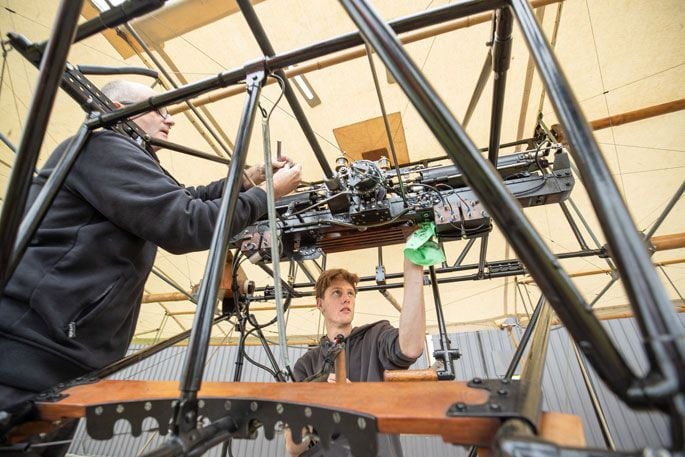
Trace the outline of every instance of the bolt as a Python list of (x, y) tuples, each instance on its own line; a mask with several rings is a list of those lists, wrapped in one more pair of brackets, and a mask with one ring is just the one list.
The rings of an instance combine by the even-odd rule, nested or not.
[(472, 380), (473, 385), (474, 384), (482, 384), (483, 380), (480, 378), (477, 377)]
[(341, 421), (341, 417), (339, 413), (338, 412), (334, 412), (332, 416), (333, 420), (336, 424), (339, 424)]
[(457, 410), (462, 412), (467, 410), (467, 406), (465, 403), (459, 402), (455, 405), (455, 406)]
[(501, 408), (499, 404), (495, 403), (491, 403), (489, 406), (491, 407), (489, 408), (495, 411), (499, 411)]
[(357, 419), (357, 424), (359, 428), (359, 429), (364, 430), (366, 427), (366, 422), (364, 418), (361, 417)]
[(231, 410), (231, 402), (230, 400), (226, 400), (224, 404), (224, 409), (227, 411)]
[(283, 413), (284, 412), (284, 408), (282, 404), (278, 403), (276, 406), (276, 410), (279, 415)]
[(304, 412), (305, 416), (308, 418), (310, 418), (312, 415), (312, 411), (310, 407), (305, 407)]
[(250, 410), (254, 412), (256, 412), (258, 408), (258, 406), (257, 402), (253, 401), (250, 405)]
[(508, 390), (506, 389), (498, 389), (497, 393), (500, 395), (504, 396), (508, 395)]

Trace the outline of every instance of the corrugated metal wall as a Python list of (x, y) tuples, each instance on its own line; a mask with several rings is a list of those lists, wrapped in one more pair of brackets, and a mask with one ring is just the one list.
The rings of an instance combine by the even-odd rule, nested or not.
[[(543, 383), (543, 410), (559, 411), (579, 415), (583, 420), (588, 447), (606, 447), (566, 329), (556, 328), (551, 333)], [(663, 447), (669, 444), (668, 422), (664, 415), (657, 413), (636, 413), (626, 407), (607, 390), (591, 369), (590, 376), (595, 387), (613, 439), (618, 449), (633, 449), (645, 447)], [(512, 339), (506, 331), (490, 330), (449, 335), (453, 345), (460, 349), (463, 355), (456, 363), (457, 380), (468, 380), (474, 377), (490, 378), (501, 377), (505, 373), (514, 350)], [(120, 420), (114, 439), (107, 441), (94, 441), (89, 438), (81, 423), (70, 452), (76, 455), (126, 457), (148, 452), (158, 447), (166, 439), (153, 432), (147, 432), (136, 438), (130, 436), (128, 424)], [(117, 375), (116, 379), (170, 380), (179, 379), (185, 348), (173, 347)], [(641, 355), (640, 337), (633, 319), (606, 321), (604, 324), (631, 364), (638, 370), (645, 370), (646, 362)], [(443, 443), (440, 438), (420, 436), (401, 436), (405, 457), (448, 456), (466, 456), (466, 449)], [(236, 347), (210, 347), (205, 379), (209, 381), (232, 381), (235, 366)], [(279, 434), (273, 441), (266, 440), (261, 433), (257, 440), (237, 440), (232, 444), (233, 456), (285, 456), (283, 440)], [(247, 362), (243, 367), (242, 381), (273, 382), (271, 375)], [(271, 367), (261, 347), (247, 347), (247, 354), (259, 363)], [(307, 348), (293, 347), (288, 350), (292, 364)], [(413, 368), (425, 368), (428, 362), (422, 357)], [(206, 455), (212, 456), (222, 455), (218, 446)], [(273, 347), (276, 360), (280, 361), (279, 348)], [(522, 335), (522, 329), (514, 329), (518, 338)], [(434, 345), (438, 347), (438, 339), (434, 336)], [(685, 316), (680, 315), (681, 321), (685, 323)], [(151, 420), (150, 429), (156, 424)]]

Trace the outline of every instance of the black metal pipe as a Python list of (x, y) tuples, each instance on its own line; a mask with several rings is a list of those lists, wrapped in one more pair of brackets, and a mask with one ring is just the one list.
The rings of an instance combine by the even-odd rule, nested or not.
[(461, 125), (466, 128), (470, 121), (484, 90), (492, 68), (492, 49), (490, 48), (488, 52), (482, 69), (470, 100)]
[(481, 241), (479, 255), (478, 274), (479, 278), (483, 276), (486, 263), (487, 250), (489, 235), (489, 233), (485, 233), (485, 234), (481, 236)]
[(211, 321), (228, 247), (229, 235), (232, 229), (236, 205), (241, 184), (241, 174), (245, 164), (250, 137), (254, 122), (258, 101), (265, 75), (263, 71), (256, 70), (248, 75), (247, 84), (247, 95), (238, 131), (233, 158), (231, 162), (219, 212), (217, 219), (204, 275), (198, 292), (198, 305), (194, 320), (188, 349), (181, 378), (181, 404), (193, 402), (201, 385), (211, 332)]
[(589, 247), (585, 241), (580, 230), (572, 216), (565, 202), (561, 201), (559, 204), (565, 217), (571, 228), (574, 235), (579, 243), (580, 247), (585, 250), (589, 249)]
[(212, 448), (225, 441), (231, 438), (232, 435), (239, 430), (240, 426), (232, 416), (228, 415), (209, 424), (195, 430), (190, 434), (186, 436), (174, 436), (168, 441), (163, 444), (157, 449), (144, 455), (144, 457), (198, 457), (203, 455)]
[[(634, 388), (628, 392), (624, 382), (617, 382), (619, 374), (615, 371), (608, 383), (616, 393), (629, 403), (636, 402), (645, 405), (653, 403), (669, 404), (675, 392), (685, 392), (685, 334), (669, 299), (652, 263), (643, 239), (637, 230), (611, 175), (609, 169), (564, 75), (542, 33), (528, 4), (523, 0), (510, 0), (513, 10), (561, 124), (565, 127), (571, 150), (585, 185), (628, 295), (645, 342), (644, 347), (651, 366), (651, 374), (645, 377), (645, 386), (638, 386), (633, 377), (630, 381)], [(592, 345), (581, 343), (580, 347), (595, 368), (602, 365), (606, 366), (606, 359), (598, 358)], [(568, 326), (567, 319), (560, 315)]]
[(266, 339), (261, 327), (257, 326), (256, 328), (256, 332), (265, 354), (270, 363), (273, 370), (276, 382), (287, 382), (283, 370), (281, 370), (276, 360), (272, 350)]
[(371, 48), (365, 43), (367, 57), (369, 64), (381, 112), (393, 162), (393, 167), (395, 170), (399, 186), (401, 196), (404, 202), (404, 207), (407, 208), (408, 206), (404, 184), (402, 179), (392, 134), (380, 86), (374, 62), (373, 55)]
[[(398, 34), (468, 16), (494, 10), (504, 5), (506, 2), (502, 0), (463, 0), (456, 3), (391, 21), (387, 24)], [(300, 62), (347, 49), (365, 43), (360, 32), (352, 32), (314, 45), (284, 53), (269, 60), (269, 68), (284, 68)]]
[(476, 238), (469, 238), (466, 245), (461, 252), (452, 267), (456, 267), (461, 266), (461, 263), (464, 259), (468, 253), (475, 242)]
[(5, 136), (1, 131), (0, 133), (0, 140), (14, 153), (16, 153), (17, 149), (15, 145), (11, 142), (7, 136)]
[(496, 165), (499, 152), (499, 145), (502, 127), (503, 109), (505, 94), (507, 73), (510, 62), (512, 42), (512, 30), (513, 22), (511, 13), (508, 7), (497, 9), (494, 16), (495, 24), (495, 33), (492, 52), (494, 78), (493, 85), (493, 96), (491, 112), (491, 117), (488, 158), (492, 164)]
[(437, 372), (439, 380), (451, 380), (455, 378), (454, 359), (458, 357), (458, 351), (451, 348), (451, 342), (447, 334), (446, 326), (442, 308), (441, 300), (434, 266), (429, 266), (429, 272), (436, 312), (436, 316), (439, 333), (440, 349), (434, 351), (434, 356), (436, 359), (441, 358), (444, 365), (443, 369)]
[(663, 222), (673, 208), (680, 199), (685, 191), (685, 181), (683, 181), (678, 190), (674, 194), (666, 206), (657, 219), (650, 228), (645, 235), (645, 240), (649, 241), (653, 235)]
[(525, 350), (536, 326), (545, 301), (544, 295), (541, 296), (529, 320), (529, 322), (521, 338), (507, 370), (504, 376), (504, 379), (511, 380), (519, 364)]
[[(142, 16), (163, 6), (166, 0), (129, 0), (112, 7), (98, 16), (91, 19), (79, 26), (75, 35), (74, 42), (78, 42), (109, 28), (113, 28), (129, 21), (137, 17)], [(39, 47), (44, 47), (46, 43), (40, 43)]]
[[(326, 177), (332, 178), (334, 173), (327, 161), (323, 151), (294, 91), (282, 68), (274, 71), (284, 81), (284, 90), (285, 96), (292, 110), (295, 117)], [(268, 57), (273, 57), (276, 53), (251, 3), (247, 0), (237, 0), (238, 5), (254, 36), (258, 43), (263, 54)]]
[[(156, 66), (163, 74), (167, 80), (174, 88), (178, 88), (178, 85), (172, 77), (172, 75), (163, 67), (161, 63), (150, 49), (142, 38), (134, 28), (130, 24), (125, 24), (125, 28)], [(217, 143), (223, 150), (226, 155), (230, 157), (231, 152), (227, 145), (222, 141), (218, 134), (196, 108), (191, 101), (186, 100), (185, 103), (194, 114)]]
[(557, 260), (524, 215), (521, 208), (502, 183), (493, 165), (482, 157), (471, 140), (462, 129), (413, 61), (408, 56), (395, 36), (368, 5), (358, 0), (341, 0), (348, 13), (359, 28), (367, 41), (374, 48), (448, 154), (468, 178), (469, 183), (500, 227), (507, 227), (505, 235), (534, 278), (544, 294), (553, 305), (571, 333), (587, 349), (594, 366), (615, 392), (625, 399), (627, 390), (637, 382), (636, 376), (613, 344), (606, 331), (595, 317), (587, 311), (585, 301)]
[[(520, 263), (518, 260), (499, 260), (497, 261), (488, 262), (488, 265), (491, 269), (503, 266), (512, 266), (510, 274), (491, 274), (486, 277), (501, 277), (514, 275), (527, 274), (523, 267), (514, 269), (515, 264)], [(557, 254), (557, 259), (577, 258), (595, 256), (603, 256), (607, 253), (602, 249), (580, 251)], [(466, 265), (458, 265), (446, 268), (440, 268), (436, 269), (436, 274), (445, 274), (455, 272), (471, 270), (479, 268), (479, 264), (468, 264)], [(403, 277), (403, 273), (385, 273), (385, 279), (397, 279)], [(376, 282), (376, 276), (364, 276), (359, 279), (359, 283), (370, 282)], [(292, 286), (293, 290), (298, 288), (311, 287), (312, 283), (297, 283)], [(271, 275), (271, 270), (263, 264), (258, 265)], [(472, 278), (478, 279), (478, 274), (467, 277)], [(264, 287), (258, 287), (255, 291), (263, 291)], [(469, 240), (475, 242), (475, 237)], [(444, 280), (439, 280), (440, 284)]]
[(146, 135), (145, 139), (151, 146), (158, 146), (162, 148), (182, 153), (227, 165), (230, 164), (230, 160), (224, 158), (199, 151), (183, 145), (152, 137)]
[[(126, 106), (111, 113), (103, 114), (90, 121), (89, 125), (91, 129), (112, 125), (122, 119), (146, 112), (152, 109), (184, 101), (215, 89), (235, 84), (245, 79), (246, 71), (245, 67), (241, 67), (223, 72), (215, 76), (192, 83), (153, 97), (145, 101)], [(398, 33), (402, 33), (495, 9), (504, 4), (504, 0), (465, 0), (460, 2), (398, 19), (389, 23)], [(264, 64), (268, 71), (273, 72), (308, 60), (317, 58), (363, 44), (363, 40), (359, 32), (352, 32), (332, 39), (316, 43), (264, 59)]]
[(553, 314), (553, 310), (545, 300), (541, 298), (537, 306), (541, 309), (535, 331), (530, 343), (530, 346), (526, 360), (520, 376), (522, 389), (521, 393), (523, 397), (520, 404), (520, 411), (524, 417), (531, 418), (538, 418), (540, 411), (540, 404), (542, 392), (541, 388), (550, 331)]
[(65, 65), (70, 46), (73, 39), (83, 0), (62, 0), (40, 67), (38, 78), (30, 108), (24, 124), (24, 128), (9, 182), (0, 219), (0, 279), (0, 296), (9, 277), (7, 269), (14, 247), (18, 228), (23, 215), (34, 170), (47, 127), (48, 122)]
[(18, 265), (37, 229), (55, 198), (72, 167), (82, 150), (91, 133), (83, 124), (64, 152), (50, 175), (45, 182), (39, 193), (24, 217), (18, 229), (16, 242), (6, 272), (8, 280)]
[(158, 72), (152, 69), (136, 67), (111, 67), (87, 65), (78, 65), (74, 68), (85, 75), (91, 74), (96, 75), (131, 75), (133, 74), (151, 77), (151, 78), (158, 79)]

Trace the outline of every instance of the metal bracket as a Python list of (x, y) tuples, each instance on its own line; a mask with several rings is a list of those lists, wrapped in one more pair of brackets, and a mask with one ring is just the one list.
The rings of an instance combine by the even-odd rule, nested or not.
[[(232, 436), (236, 438), (255, 438), (258, 427), (263, 424), (265, 437), (270, 440), (274, 438), (276, 430), (282, 429), (283, 424), (288, 424), (292, 430), (300, 430), (305, 426), (310, 425), (315, 427), (324, 450), (330, 449), (332, 438), (343, 434), (349, 441), (354, 456), (375, 456), (377, 452), (377, 437), (378, 429), (375, 417), (369, 415), (353, 413), (299, 404), (253, 399), (213, 398), (197, 400), (198, 409), (197, 420), (200, 427), (229, 416), (235, 422), (237, 429)], [(158, 422), (160, 435), (166, 435), (173, 419), (174, 409), (178, 403), (177, 399), (154, 400), (105, 404), (86, 407), (86, 430), (93, 439), (105, 440), (113, 437), (115, 423), (122, 418), (130, 423), (132, 436), (141, 435), (144, 420), (149, 417), (153, 418)], [(297, 443), (301, 438), (293, 433), (293, 438)]]
[(266, 60), (263, 58), (257, 60), (246, 63), (243, 68), (246, 76), (245, 81), (248, 87), (248, 91), (254, 85), (264, 85), (266, 82), (267, 69), (266, 64)]
[(537, 434), (537, 422), (536, 418), (527, 417), (522, 413), (523, 393), (527, 387), (518, 380), (498, 379), (487, 379), (475, 378), (468, 382), (468, 387), (484, 389), (490, 391), (490, 397), (488, 402), (481, 404), (467, 404), (463, 402), (458, 402), (451, 406), (446, 413), (448, 417), (494, 417), (504, 420), (516, 418), (525, 421)]

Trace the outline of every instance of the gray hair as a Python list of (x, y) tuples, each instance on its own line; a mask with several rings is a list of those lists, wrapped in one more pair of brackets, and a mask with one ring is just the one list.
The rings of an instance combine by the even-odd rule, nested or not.
[(111, 100), (119, 102), (136, 102), (141, 101), (155, 94), (151, 88), (143, 84), (125, 80), (116, 80), (109, 82), (102, 87), (101, 92)]

